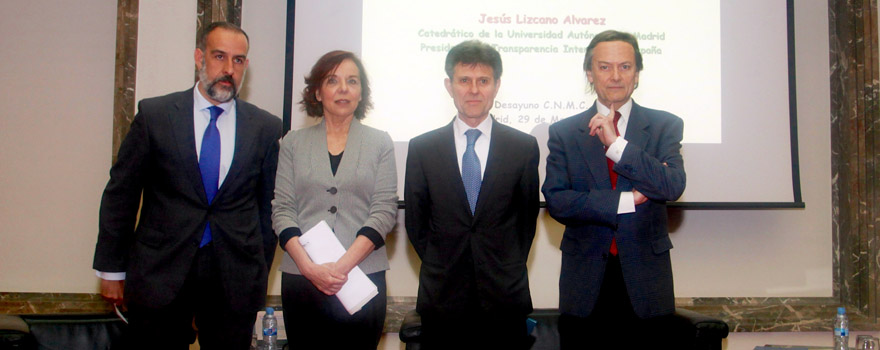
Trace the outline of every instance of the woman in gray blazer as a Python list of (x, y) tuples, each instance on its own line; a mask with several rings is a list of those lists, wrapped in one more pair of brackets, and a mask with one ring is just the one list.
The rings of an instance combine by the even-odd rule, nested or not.
[[(279, 156), (272, 216), (274, 231), (279, 234), (279, 243), (286, 252), (282, 262), (282, 300), (285, 326), (289, 340), (295, 348), (314, 349), (320, 348), (375, 349), (382, 334), (386, 305), (385, 270), (389, 269), (384, 238), (396, 223), (397, 205), (397, 180), (393, 143), (388, 133), (363, 125), (360, 121), (371, 106), (369, 83), (360, 60), (351, 52), (333, 51), (321, 57), (311, 70), (302, 94), (301, 106), (310, 117), (323, 117), (320, 123), (314, 126), (290, 132), (283, 139)], [(299, 242), (299, 236), (323, 220), (327, 222), (347, 251), (336, 263), (314, 264)], [(335, 296), (345, 282), (347, 275), (357, 265), (378, 286), (379, 294), (353, 315), (349, 315)]]

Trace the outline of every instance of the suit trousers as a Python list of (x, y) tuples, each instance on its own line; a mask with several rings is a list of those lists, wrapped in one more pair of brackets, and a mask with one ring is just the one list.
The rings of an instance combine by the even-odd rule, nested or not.
[(138, 305), (128, 305), (129, 325), (125, 340), (124, 349), (176, 349), (187, 350), (198, 336), (200, 348), (204, 350), (221, 349), (238, 349), (245, 350), (249, 348), (257, 312), (241, 314), (230, 310), (224, 296), (223, 286), (215, 258), (213, 242), (199, 249), (181, 290), (169, 305), (159, 308), (149, 308)]
[(609, 255), (602, 284), (596, 304), (590, 315), (584, 318), (568, 314), (561, 315), (559, 320), (560, 350), (604, 349), (619, 349), (676, 348), (676, 337), (670, 319), (672, 315), (641, 319), (634, 312), (623, 277), (619, 256)]
[[(526, 315), (518, 314), (496, 310), (491, 312), (483, 309), (479, 294), (475, 272), (471, 269), (463, 268), (458, 270), (461, 274), (450, 278), (443, 283), (454, 283), (464, 296), (463, 311), (456, 311), (444, 310), (440, 313), (425, 313), (421, 315), (422, 325), (422, 338), (421, 349), (428, 350), (467, 349), (503, 349), (507, 350), (528, 349), (535, 339), (527, 334)], [(474, 266), (473, 259), (468, 253), (457, 263), (463, 266)]]
[(387, 304), (385, 270), (366, 275), (378, 287), (378, 294), (359, 311), (353, 315), (349, 314), (336, 296), (328, 296), (316, 288), (308, 279), (301, 275), (282, 273), (282, 301), (285, 329), (291, 349), (376, 349), (383, 332)]

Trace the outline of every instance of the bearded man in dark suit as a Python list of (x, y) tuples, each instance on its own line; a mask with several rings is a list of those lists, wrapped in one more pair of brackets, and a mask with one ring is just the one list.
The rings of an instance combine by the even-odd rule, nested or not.
[(276, 239), (271, 227), (271, 206), (282, 122), (273, 115), (237, 98), (248, 63), (249, 39), (237, 25), (222, 22), (208, 25), (200, 35), (194, 57), (200, 78), (195, 88), (141, 101), (130, 130), (121, 145), (101, 202), (99, 232), (93, 267), (101, 278), (101, 294), (110, 302), (128, 305), (130, 323), (126, 337), (126, 349), (187, 349), (194, 339), (193, 322), (197, 329), (201, 349), (248, 349), (257, 310), (264, 306), (269, 268), (274, 255)]

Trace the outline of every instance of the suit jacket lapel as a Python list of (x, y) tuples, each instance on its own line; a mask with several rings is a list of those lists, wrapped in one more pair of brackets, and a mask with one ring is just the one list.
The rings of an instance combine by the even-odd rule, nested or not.
[(308, 136), (308, 140), (309, 150), (311, 171), (319, 173), (317, 177), (323, 179), (332, 179), (334, 178), (330, 164), (329, 154), (326, 133), (326, 124), (323, 117), (317, 125), (318, 127), (313, 129), (309, 128), (304, 130), (313, 130)]
[(473, 217), (470, 212), (465, 188), (461, 177), (461, 173), (459, 168), (455, 143), (455, 139), (453, 123), (451, 122), (446, 126), (438, 130), (440, 143), (437, 146), (438, 162), (445, 173), (444, 177), (450, 181), (452, 192), (450, 195), (456, 197), (454, 200), (459, 202), (458, 206), (462, 207), (469, 217)]
[(356, 176), (357, 167), (359, 160), (360, 152), (363, 141), (363, 127), (359, 120), (355, 118), (353, 118), (350, 125), (343, 156), (338, 167), (335, 179), (339, 183), (352, 179)]
[[(650, 125), (642, 107), (638, 105), (633, 100), (633, 103), (624, 137), (628, 143), (641, 149), (644, 149), (650, 137), (648, 129)], [(627, 191), (632, 189), (632, 184), (628, 179), (622, 176), (618, 176), (618, 189)]]
[(633, 102), (633, 104), (628, 123), (625, 138), (628, 143), (632, 143), (640, 148), (644, 149), (650, 136), (648, 130), (647, 130), (650, 125), (642, 107)]
[(605, 148), (597, 136), (589, 136), (589, 120), (598, 112), (595, 102), (592, 107), (586, 111), (579, 125), (579, 130), (580, 135), (577, 139), (577, 144), (581, 152), (582, 156), (598, 187), (610, 189), (611, 185), (605, 153)]
[(480, 160), (486, 162), (486, 170), (482, 177), (482, 182), (479, 195), (477, 201), (477, 205), (474, 216), (478, 217), (484, 207), (492, 196), (495, 176), (507, 162), (505, 161), (506, 155), (504, 147), (498, 145), (509, 144), (505, 141), (509, 135), (507, 129), (501, 124), (496, 122), (495, 118), (490, 116), (493, 124), (491, 134), (489, 150), (486, 160)]
[(254, 144), (258, 138), (256, 134), (258, 131), (253, 126), (252, 116), (241, 109), (242, 102), (236, 99), (236, 122), (235, 143), (232, 162), (229, 170), (215, 197), (215, 199), (223, 195), (234, 182), (243, 169), (244, 165), (248, 163), (247, 160), (252, 158), (251, 153), (253, 152)]
[(192, 90), (187, 90), (180, 94), (181, 98), (171, 107), (168, 114), (169, 122), (172, 128), (172, 132), (177, 145), (179, 156), (182, 161), (181, 165), (184, 177), (189, 178), (194, 190), (204, 203), (207, 203), (207, 198), (205, 193), (198, 162), (198, 156), (196, 152), (193, 109), (193, 101)]

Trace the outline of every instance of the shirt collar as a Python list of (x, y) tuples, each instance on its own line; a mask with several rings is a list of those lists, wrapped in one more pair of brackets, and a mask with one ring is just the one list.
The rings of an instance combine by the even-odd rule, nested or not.
[[(617, 111), (622, 115), (620, 119), (626, 123), (631, 112), (633, 104), (633, 100), (631, 97), (626, 103), (619, 107), (618, 107)], [(604, 115), (608, 115), (610, 112), (610, 108), (604, 105), (596, 99), (597, 112)]]
[[(198, 88), (198, 84), (202, 84), (200, 82), (193, 88), (194, 100), (194, 104), (195, 110), (200, 111), (208, 108), (214, 105), (204, 97), (201, 93)], [(235, 107), (235, 98), (227, 102), (222, 103), (217, 106), (223, 109), (224, 113), (228, 113), (231, 109)]]
[(485, 119), (475, 128), (471, 127), (465, 123), (456, 115), (453, 125), (456, 135), (464, 135), (466, 131), (472, 129), (476, 129), (480, 130), (482, 135), (490, 136), (492, 128), (493, 118), (491, 115)]

